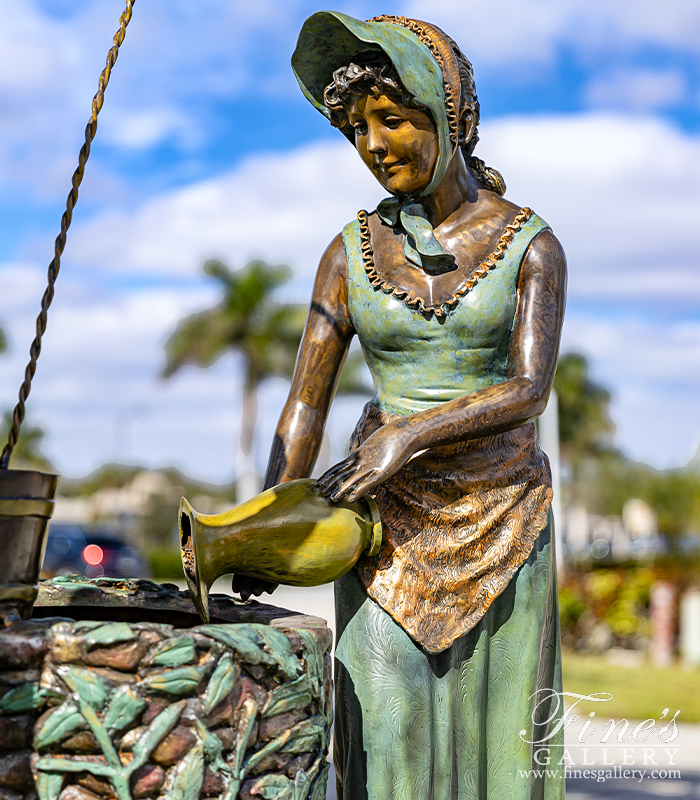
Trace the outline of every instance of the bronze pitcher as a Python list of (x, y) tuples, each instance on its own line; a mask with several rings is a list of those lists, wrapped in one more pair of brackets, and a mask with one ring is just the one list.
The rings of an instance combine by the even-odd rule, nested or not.
[(208, 604), (209, 588), (219, 576), (230, 573), (265, 579), (293, 586), (314, 586), (336, 581), (354, 565), (362, 553), (375, 554), (381, 545), (381, 523), (377, 507), (372, 498), (366, 496), (353, 503), (346, 502), (332, 503), (315, 491), (313, 479), (299, 479), (276, 486), (229, 510), (215, 515), (198, 514), (183, 497), (178, 514), (181, 554), (184, 571), (193, 602), (203, 620), (209, 621)]

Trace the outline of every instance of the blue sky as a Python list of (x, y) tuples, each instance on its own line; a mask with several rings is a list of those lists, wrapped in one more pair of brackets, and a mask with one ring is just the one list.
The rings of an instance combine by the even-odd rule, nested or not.
[[(245, 2), (226, 0), (139, 0), (113, 75), (69, 239), (30, 407), (31, 420), (47, 429), (47, 451), (64, 475), (81, 475), (112, 457), (157, 466), (174, 464), (196, 477), (224, 481), (233, 476), (240, 411), (240, 372), (235, 356), (227, 356), (209, 370), (186, 369), (166, 384), (159, 380), (163, 343), (179, 317), (215, 302), (215, 289), (201, 275), (201, 261), (214, 255), (237, 267), (253, 256), (291, 264), (296, 275), (285, 296), (305, 303), (319, 256), (332, 236), (362, 207), (372, 207), (383, 195), (348, 144), (303, 100), (288, 62), (302, 21), (320, 6), (302, 0)], [(697, 221), (700, 217), (700, 5), (691, 1), (493, 0), (373, 3), (337, 2), (334, 8), (360, 17), (393, 12), (430, 20), (451, 34), (473, 61), (483, 117), (477, 154), (504, 172), (512, 201), (531, 206), (551, 223), (570, 257), (570, 290), (563, 348), (588, 354), (595, 376), (613, 390), (617, 445), (630, 455), (662, 467), (688, 462), (700, 441), (700, 280)], [(19, 384), (48, 261), (97, 80), (122, 8), (116, 0), (7, 0), (0, 44), (0, 323), (9, 335), (12, 350), (0, 359), (0, 407), (11, 407)], [(270, 383), (261, 394), (260, 467), (286, 390), (282, 381)], [(331, 458), (339, 457), (359, 404), (343, 399), (330, 418)]]

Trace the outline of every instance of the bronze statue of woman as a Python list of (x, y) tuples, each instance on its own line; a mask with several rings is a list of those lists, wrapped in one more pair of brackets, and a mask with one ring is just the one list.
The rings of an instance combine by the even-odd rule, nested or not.
[[(416, 800), (561, 798), (564, 794), (560, 733), (550, 737), (562, 687), (549, 467), (537, 441), (533, 421), (546, 406), (555, 371), (565, 301), (566, 265), (561, 245), (541, 217), (504, 199), (504, 178), (474, 156), (480, 112), (470, 63), (454, 42), (435, 25), (387, 15), (363, 22), (338, 13), (318, 12), (305, 21), (291, 62), (305, 97), (347, 137), (389, 196), (372, 212), (361, 211), (331, 243), (321, 260), (290, 394), (279, 421), (266, 478), (267, 487), (311, 474), (334, 390), (352, 337), (357, 334), (375, 383), (375, 396), (366, 406), (352, 438), (350, 455), (319, 478), (318, 489), (333, 500), (372, 494), (380, 510), (385, 538), (376, 556), (364, 556), (336, 586), (337, 621), (335, 751), (338, 797)], [(233, 584), (246, 597), (271, 585), (238, 577)], [(543, 771), (534, 741), (550, 747), (551, 765)]]

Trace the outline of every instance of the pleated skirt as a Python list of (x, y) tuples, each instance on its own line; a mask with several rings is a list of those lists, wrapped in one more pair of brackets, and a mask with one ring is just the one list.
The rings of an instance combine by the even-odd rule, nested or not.
[(559, 800), (564, 797), (563, 733), (560, 729), (562, 679), (553, 526), (550, 518), (528, 558), (474, 628), (436, 656), (426, 653), (367, 593), (353, 569), (336, 584), (335, 721), (334, 757), (338, 800)]

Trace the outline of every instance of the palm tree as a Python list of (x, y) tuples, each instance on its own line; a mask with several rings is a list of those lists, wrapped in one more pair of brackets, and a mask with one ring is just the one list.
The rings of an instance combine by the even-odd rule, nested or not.
[(244, 358), (244, 372), (240, 447), (242, 460), (238, 473), (252, 472), (252, 455), (257, 412), (257, 391), (262, 381), (273, 375), (291, 376), (305, 320), (305, 311), (302, 306), (275, 302), (272, 293), (291, 278), (290, 270), (283, 266), (271, 266), (261, 261), (253, 261), (241, 270), (233, 271), (218, 260), (205, 262), (204, 272), (221, 283), (224, 295), (222, 301), (214, 307), (194, 314), (180, 321), (165, 345), (166, 361), (163, 377), (168, 378), (186, 363), (203, 367), (210, 366), (230, 349), (236, 349)]
[[(257, 411), (257, 390), (266, 377), (278, 376), (291, 379), (308, 309), (304, 305), (280, 303), (273, 299), (273, 293), (291, 278), (291, 271), (286, 266), (271, 266), (261, 261), (253, 261), (241, 270), (233, 271), (218, 260), (205, 262), (204, 272), (221, 283), (224, 298), (214, 307), (194, 314), (180, 321), (165, 345), (166, 361), (163, 377), (168, 378), (186, 363), (207, 368), (229, 349), (237, 350), (244, 358), (244, 376), (240, 448), (242, 463), (238, 474), (253, 473), (253, 448)], [(351, 369), (343, 381), (342, 392), (358, 393), (368, 391), (357, 376), (357, 369)]]
[(575, 469), (583, 459), (610, 449), (610, 442), (614, 429), (609, 410), (611, 395), (607, 389), (593, 380), (590, 375), (588, 362), (585, 356), (577, 353), (568, 353), (559, 358), (554, 384), (558, 397), (560, 436), (562, 453)]

